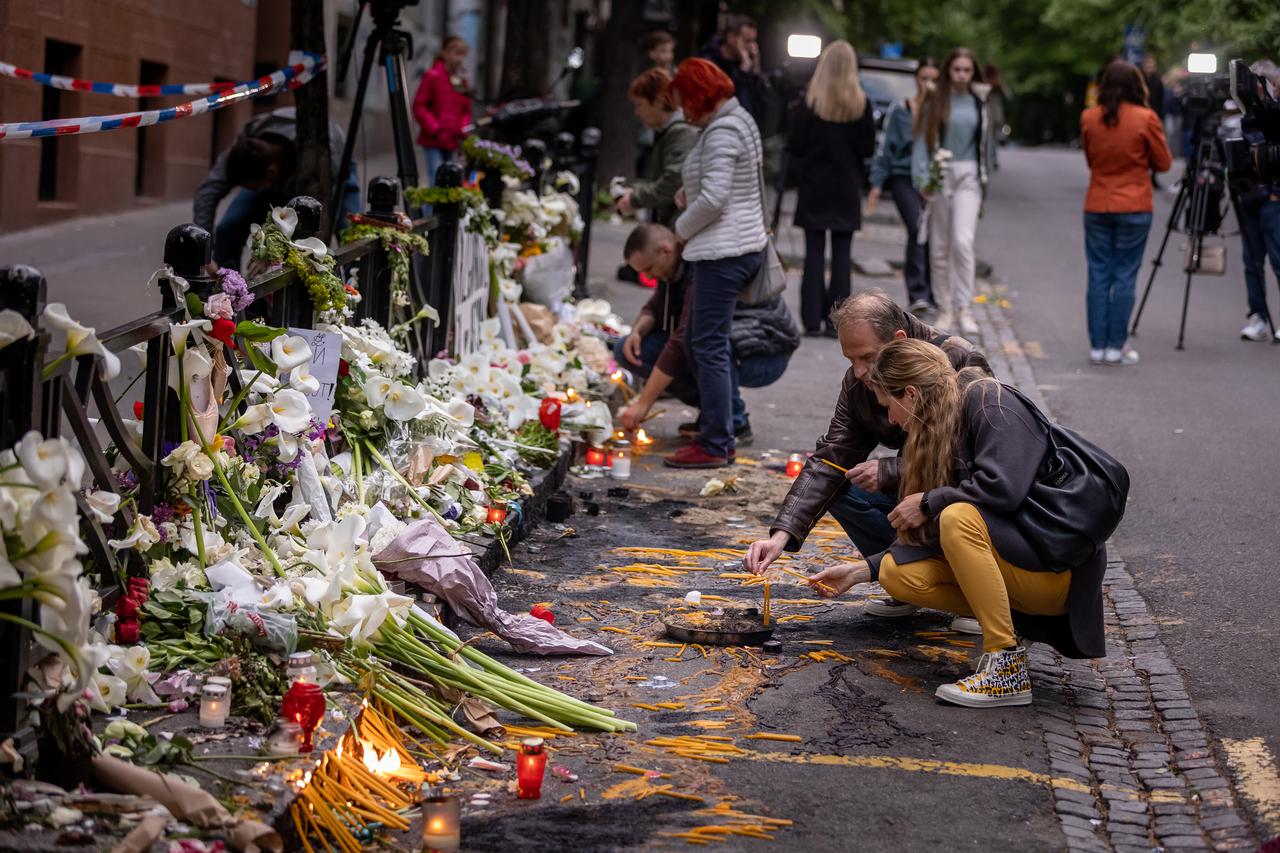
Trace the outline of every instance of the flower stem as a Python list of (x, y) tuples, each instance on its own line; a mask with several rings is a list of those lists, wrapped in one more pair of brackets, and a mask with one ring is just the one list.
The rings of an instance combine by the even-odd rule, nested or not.
[(274, 552), (266, 542), (262, 534), (255, 525), (242, 504), (228, 480), (224, 470), (217, 460), (215, 456), (211, 455), (215, 474), (226, 491), (227, 497), (275, 572), (276, 576), (283, 577), (285, 573), (283, 568)]
[(360, 442), (352, 442), (352, 448), (353, 458), (352, 462), (354, 473), (357, 492), (357, 499), (360, 504), (365, 504), (365, 495), (363, 482), (362, 459), (361, 446)]
[(365, 449), (391, 476), (404, 486), (411, 497), (421, 506), (429, 511), (439, 521), (444, 522), (443, 518), (417, 491), (395, 468), (371, 443), (366, 443)]

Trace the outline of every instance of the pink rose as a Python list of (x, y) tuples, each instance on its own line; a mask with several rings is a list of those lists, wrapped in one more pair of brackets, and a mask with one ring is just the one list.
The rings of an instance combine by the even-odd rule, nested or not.
[(205, 315), (212, 319), (218, 319), (231, 320), (234, 315), (232, 300), (229, 294), (223, 293), (214, 293), (205, 303)]

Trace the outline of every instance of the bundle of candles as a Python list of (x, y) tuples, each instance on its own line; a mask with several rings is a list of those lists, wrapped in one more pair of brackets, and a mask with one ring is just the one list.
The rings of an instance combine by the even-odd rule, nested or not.
[(725, 736), (705, 735), (661, 737), (645, 741), (646, 745), (662, 748), (674, 755), (712, 763), (726, 764), (730, 762), (729, 758), (748, 754), (748, 751), (735, 746), (732, 738)]
[(417, 788), (429, 778), (410, 749), (412, 744), (423, 757), (432, 755), (423, 745), (407, 737), (393, 719), (392, 710), (376, 699), (365, 698), (360, 712), (339, 744), (323, 756), (314, 770), (306, 772), (298, 782), (298, 796), (290, 807), (290, 816), (306, 853), (315, 853), (310, 839), (318, 840), (322, 849), (356, 853), (364, 848), (359, 837), (370, 834), (375, 823), (393, 830), (405, 831), (410, 827), (406, 813), (418, 800)]
[(681, 832), (665, 832), (660, 834), (666, 837), (679, 838), (694, 846), (705, 846), (728, 840), (735, 836), (770, 841), (775, 840), (777, 831), (792, 826), (794, 821), (735, 811), (730, 802), (721, 802), (715, 807), (696, 810), (693, 815), (725, 821), (725, 823), (703, 825)]

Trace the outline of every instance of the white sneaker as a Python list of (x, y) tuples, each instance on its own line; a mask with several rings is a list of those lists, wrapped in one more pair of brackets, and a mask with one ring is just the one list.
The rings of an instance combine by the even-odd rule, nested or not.
[(1089, 358), (1091, 363), (1096, 365), (1104, 363), (1105, 353), (1105, 349), (1091, 349)]
[(970, 311), (964, 309), (959, 316), (959, 323), (962, 334), (969, 335), (976, 335), (980, 332), (978, 324)]
[(982, 635), (982, 629), (978, 621), (973, 617), (955, 616), (950, 624), (949, 630), (958, 633), (972, 635)]
[(925, 313), (931, 310), (932, 306), (927, 299), (917, 299), (911, 302), (907, 310), (911, 313), (917, 315)]
[(864, 613), (883, 618), (895, 618), (908, 616), (919, 610), (919, 606), (897, 600), (887, 596), (882, 597), (878, 596), (869, 598), (864, 605)]
[(1026, 650), (1022, 647), (983, 654), (974, 674), (951, 684), (940, 685), (935, 692), (936, 697), (950, 703), (975, 708), (1030, 705), (1032, 701), (1032, 694)]
[(950, 332), (953, 330), (954, 318), (950, 311), (942, 309), (938, 315), (932, 323), (933, 327), (941, 331)]
[(1139, 363), (1140, 357), (1137, 351), (1130, 349), (1125, 349), (1107, 348), (1104, 357), (1105, 363), (1109, 365), (1131, 365)]
[(1270, 335), (1269, 325), (1263, 316), (1255, 313), (1249, 316), (1248, 321), (1240, 333), (1242, 339), (1254, 341), (1266, 341)]

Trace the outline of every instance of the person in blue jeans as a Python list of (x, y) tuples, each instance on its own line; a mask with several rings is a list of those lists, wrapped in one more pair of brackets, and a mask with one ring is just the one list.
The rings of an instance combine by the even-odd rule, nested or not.
[(1160, 117), (1147, 106), (1147, 87), (1141, 72), (1132, 64), (1117, 59), (1107, 66), (1100, 79), (1098, 104), (1083, 111), (1080, 122), (1082, 148), (1090, 169), (1090, 183), (1084, 206), (1084, 230), (1088, 277), (1086, 302), (1091, 363), (1112, 365), (1137, 364), (1139, 353), (1126, 347), (1129, 320), (1135, 302), (1136, 282), (1152, 220), (1152, 173), (1167, 171), (1172, 163)]
[[(219, 267), (239, 270), (241, 256), (253, 225), (263, 223), (272, 207), (284, 205), (296, 195), (297, 133), (295, 107), (286, 107), (256, 116), (246, 124), (233, 144), (219, 155), (207, 177), (195, 194), (193, 205), (194, 222), (213, 236), (213, 259)], [(361, 197), (356, 168), (353, 162), (346, 174), (342, 209), (338, 216), (361, 212)], [(345, 138), (344, 131), (336, 124), (330, 121), (330, 154), (333, 179), (337, 180)], [(238, 192), (215, 225), (219, 203), (237, 187)]]
[(1242, 250), (1249, 314), (1247, 324), (1241, 331), (1241, 338), (1256, 341), (1269, 340), (1273, 335), (1280, 341), (1280, 333), (1276, 333), (1266, 298), (1266, 262), (1269, 257), (1273, 271), (1280, 280), (1280, 187), (1263, 185), (1247, 195), (1232, 198), (1241, 232)]
[[(694, 285), (691, 265), (682, 261), (679, 240), (666, 226), (647, 222), (634, 229), (624, 248), (624, 257), (633, 270), (658, 279), (658, 286), (640, 313), (630, 334), (615, 347), (616, 362), (646, 382), (638, 397), (619, 414), (623, 429), (636, 429), (663, 392), (697, 408), (701, 402), (695, 371), (690, 363), (685, 340), (685, 327), (691, 307)], [(785, 304), (780, 297), (762, 305), (736, 307), (730, 337), (732, 349), (732, 415), (736, 443), (751, 441), (750, 421), (738, 387), (763, 387), (774, 383), (786, 370), (791, 354), (799, 346), (799, 337)], [(701, 431), (698, 422), (680, 425), (681, 433), (692, 439)]]

